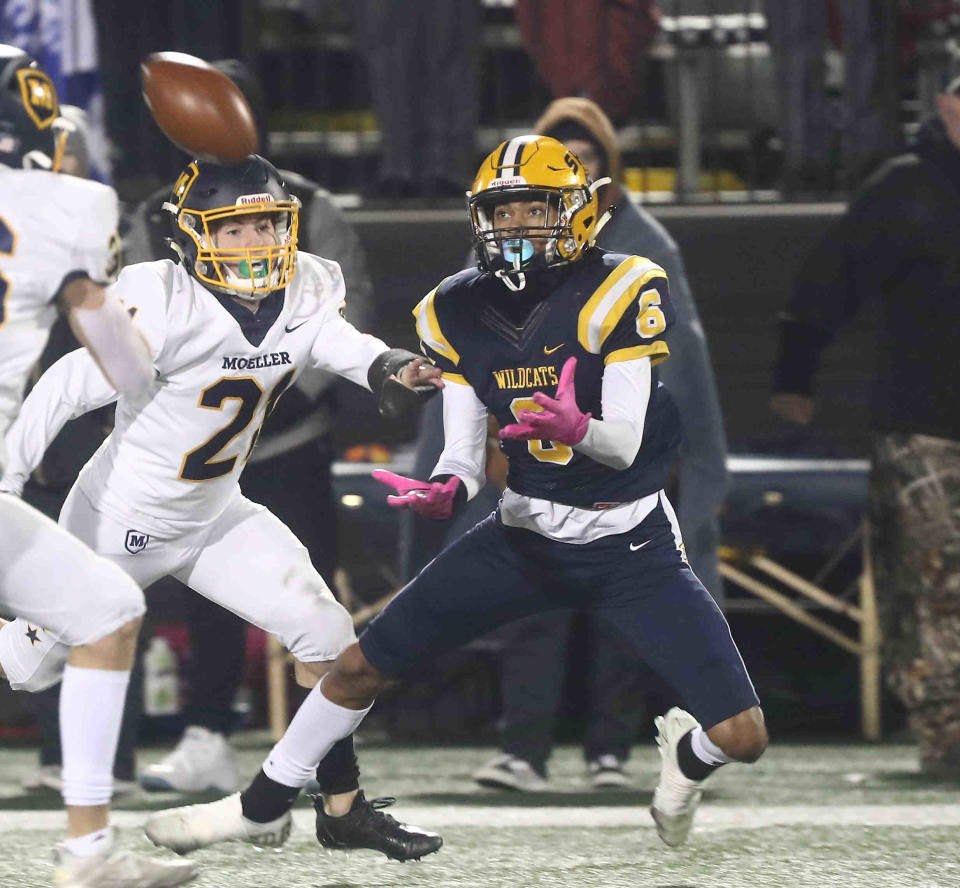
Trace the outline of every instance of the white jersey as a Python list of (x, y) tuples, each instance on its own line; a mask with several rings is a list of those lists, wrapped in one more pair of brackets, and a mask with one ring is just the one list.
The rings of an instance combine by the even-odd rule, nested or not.
[[(165, 539), (191, 531), (215, 519), (238, 491), (238, 480), (266, 417), (279, 395), (307, 368), (316, 367), (341, 375), (369, 389), (366, 373), (374, 359), (388, 348), (381, 340), (358, 331), (341, 316), (345, 293), (342, 275), (336, 263), (299, 252), (296, 273), (286, 290), (266, 298), (255, 315), (228, 297), (215, 295), (169, 259), (126, 267), (114, 287), (149, 344), (158, 375), (157, 388), (146, 402), (119, 397), (114, 430), (80, 473), (77, 484), (98, 510), (129, 523), (132, 529)], [(58, 361), (34, 387), (8, 437), (9, 463), (2, 482), (4, 488), (18, 490), (66, 420), (118, 398), (85, 350), (77, 350)]]
[(56, 315), (54, 298), (67, 280), (80, 274), (105, 284), (113, 279), (119, 267), (118, 203), (115, 191), (107, 185), (40, 170), (21, 170), (0, 166), (0, 437), (16, 416), (28, 375), (43, 350)]

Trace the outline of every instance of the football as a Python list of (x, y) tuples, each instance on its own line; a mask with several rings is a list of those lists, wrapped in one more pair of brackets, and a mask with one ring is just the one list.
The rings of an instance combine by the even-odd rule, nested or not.
[(177, 52), (152, 53), (141, 65), (141, 78), (144, 98), (160, 128), (173, 143), (191, 155), (226, 161), (238, 160), (258, 151), (258, 137), (253, 114), (243, 94), (230, 78), (200, 58)]

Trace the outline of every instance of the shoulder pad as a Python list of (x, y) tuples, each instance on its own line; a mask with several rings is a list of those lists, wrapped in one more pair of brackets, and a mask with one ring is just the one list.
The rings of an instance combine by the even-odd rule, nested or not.
[(442, 310), (438, 313), (438, 304), (443, 304), (446, 296), (461, 283), (472, 278), (474, 271), (468, 270), (446, 278), (420, 301), (412, 312), (416, 320), (416, 327), (419, 339), (428, 348), (457, 365), (461, 359), (459, 353), (446, 336), (441, 327)]
[(666, 272), (653, 261), (643, 257), (609, 253), (603, 256), (604, 264), (613, 267), (584, 305), (578, 316), (578, 341), (584, 349), (593, 354), (599, 354), (603, 343), (648, 282), (656, 278), (666, 279)]
[(296, 270), (287, 292), (296, 292), (304, 299), (316, 298), (320, 311), (333, 311), (339, 314), (345, 303), (346, 291), (343, 275), (338, 262), (298, 250)]

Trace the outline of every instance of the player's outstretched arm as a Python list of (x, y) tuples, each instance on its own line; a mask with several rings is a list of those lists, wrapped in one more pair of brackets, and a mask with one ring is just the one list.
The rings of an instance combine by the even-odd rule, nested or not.
[(79, 349), (63, 357), (46, 371), (26, 398), (16, 419), (7, 433), (5, 440), (8, 458), (0, 485), (0, 490), (20, 494), (27, 479), (41, 461), (45, 452), (67, 421), (116, 400), (118, 393), (105, 377), (87, 350)]
[(372, 473), (374, 479), (392, 488), (396, 495), (388, 496), (387, 501), (390, 506), (398, 508), (409, 508), (429, 518), (444, 519), (451, 517), (458, 508), (477, 493), (485, 482), (485, 466), (487, 423), (487, 410), (470, 385), (465, 383), (452, 383), (443, 389), (444, 448), (432, 473), (430, 482), (405, 477), (385, 470), (377, 470)]
[[(462, 490), (462, 483), (457, 476), (453, 476), (443, 482), (424, 482), (402, 476), (386, 470), (376, 470), (371, 473), (373, 478), (393, 489), (396, 495), (387, 496), (387, 504), (396, 508), (409, 508), (425, 517), (441, 520), (451, 517), (458, 495)], [(465, 495), (461, 493), (462, 499), (466, 499)]]
[(63, 288), (62, 301), (67, 310), (71, 327), (78, 340), (87, 347), (102, 372), (117, 391), (127, 396), (136, 396), (146, 391), (154, 380), (155, 373), (147, 343), (132, 322), (125, 308), (112, 291), (86, 277), (70, 280)]
[(389, 349), (374, 360), (368, 371), (368, 382), (372, 391), (380, 394), (379, 413), (389, 418), (396, 418), (416, 409), (422, 401), (444, 386), (441, 370), (435, 367), (423, 358), (403, 349)]

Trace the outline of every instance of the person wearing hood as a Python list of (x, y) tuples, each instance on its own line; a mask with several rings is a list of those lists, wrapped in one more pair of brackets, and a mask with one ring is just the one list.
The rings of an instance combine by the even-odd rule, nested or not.
[(960, 774), (960, 482), (960, 385), (957, 381), (960, 328), (960, 84), (958, 78), (937, 98), (938, 115), (925, 122), (913, 150), (888, 161), (868, 181), (806, 259), (780, 321), (780, 345), (774, 373), (771, 409), (782, 418), (805, 426), (814, 419), (814, 377), (823, 349), (869, 300), (879, 303), (877, 364), (872, 393), (872, 462), (870, 505), (873, 563), (883, 631), (883, 655), (889, 684), (908, 710), (910, 726), (919, 743), (922, 769), (927, 773)]

